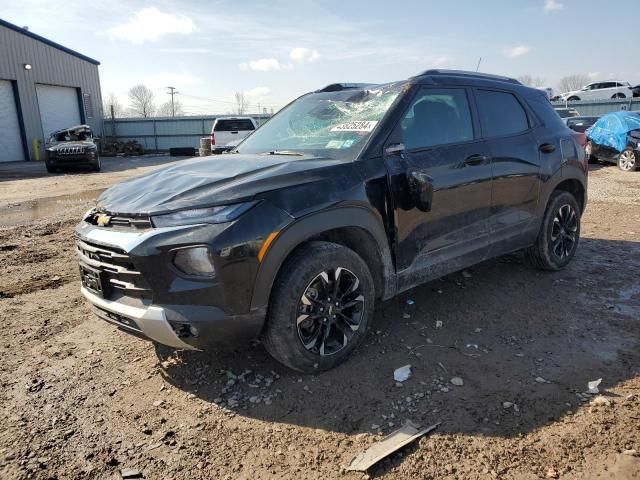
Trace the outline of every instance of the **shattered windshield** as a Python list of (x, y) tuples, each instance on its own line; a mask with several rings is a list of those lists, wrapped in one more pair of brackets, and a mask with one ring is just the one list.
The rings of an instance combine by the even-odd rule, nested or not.
[(341, 159), (353, 159), (361, 150), (376, 127), (402, 90), (404, 83), (395, 83), (359, 89), (353, 89), (335, 92), (313, 93), (302, 97), (286, 107), (240, 144), (237, 150), (241, 153), (260, 153), (278, 155), (310, 155)]

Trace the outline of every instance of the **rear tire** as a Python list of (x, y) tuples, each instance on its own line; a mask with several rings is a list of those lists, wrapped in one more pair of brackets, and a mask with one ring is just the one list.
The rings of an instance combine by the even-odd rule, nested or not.
[(276, 280), (272, 291), (267, 322), (262, 337), (266, 350), (277, 360), (288, 367), (301, 372), (308, 373), (328, 370), (343, 362), (356, 348), (365, 336), (373, 313), (375, 297), (373, 280), (366, 264), (354, 251), (338, 244), (326, 242), (311, 242), (295, 251), (285, 262)]
[(579, 242), (580, 230), (580, 208), (576, 199), (571, 193), (557, 190), (553, 192), (547, 206), (536, 242), (524, 251), (525, 257), (530, 264), (542, 270), (555, 271), (562, 269), (569, 263), (575, 254)]
[(636, 170), (638, 164), (638, 160), (633, 150), (627, 147), (623, 152), (619, 154), (617, 161), (618, 168), (625, 172), (632, 172)]
[(612, 99), (623, 99), (627, 97), (622, 93), (617, 93), (612, 96)]

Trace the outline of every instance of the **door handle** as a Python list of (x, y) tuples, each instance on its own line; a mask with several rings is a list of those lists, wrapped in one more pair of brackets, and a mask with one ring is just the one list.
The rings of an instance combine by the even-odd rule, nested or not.
[(540, 152), (545, 153), (551, 153), (555, 151), (556, 149), (555, 145), (548, 143), (544, 143), (539, 146), (539, 148)]
[(485, 155), (477, 154), (473, 154), (464, 159), (464, 163), (468, 165), (479, 165), (487, 163), (489, 161), (489, 157)]

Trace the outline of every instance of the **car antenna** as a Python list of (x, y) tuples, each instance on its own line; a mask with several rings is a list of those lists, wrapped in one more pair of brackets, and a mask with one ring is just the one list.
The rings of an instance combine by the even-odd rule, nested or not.
[(480, 71), (479, 70), (480, 65), (482, 60), (482, 57), (479, 57), (478, 64), (477, 62), (476, 72)]

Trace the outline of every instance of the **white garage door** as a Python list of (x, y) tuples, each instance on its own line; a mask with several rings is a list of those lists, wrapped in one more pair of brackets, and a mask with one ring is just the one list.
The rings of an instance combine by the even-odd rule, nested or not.
[(17, 112), (12, 84), (8, 81), (0, 80), (0, 162), (24, 160), (24, 154)]
[(38, 102), (45, 141), (49, 136), (54, 131), (70, 127), (81, 123), (77, 91), (75, 88), (38, 84), (36, 88)]

